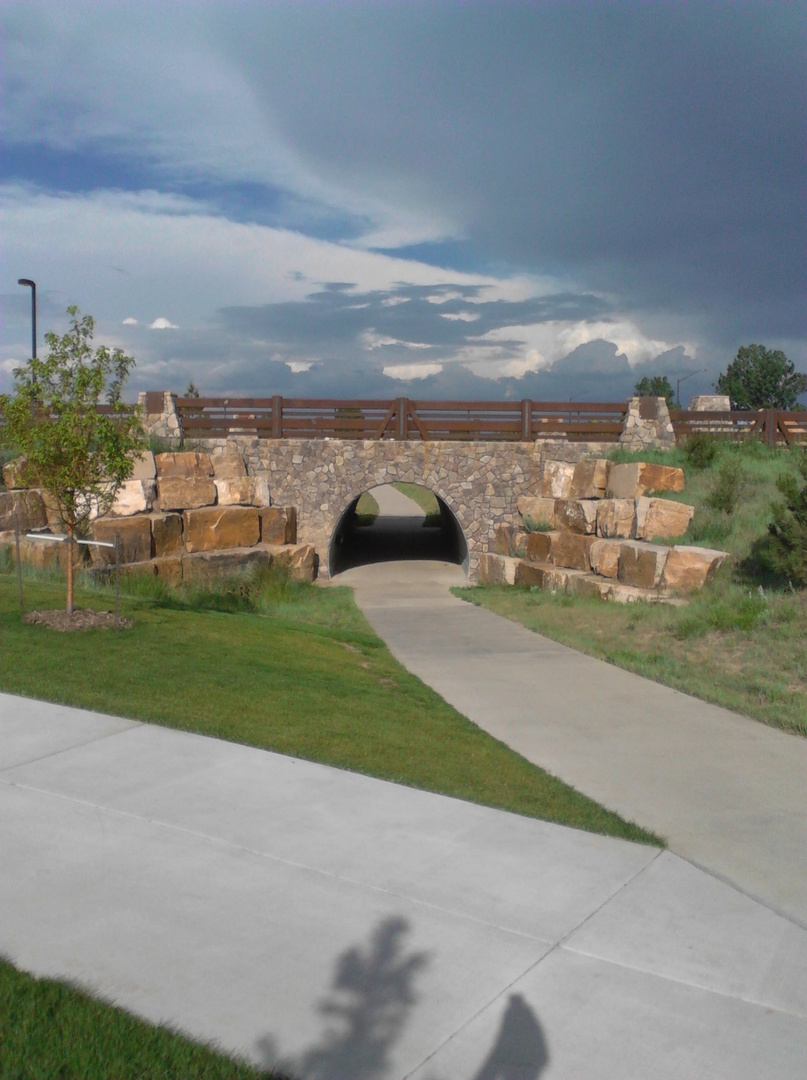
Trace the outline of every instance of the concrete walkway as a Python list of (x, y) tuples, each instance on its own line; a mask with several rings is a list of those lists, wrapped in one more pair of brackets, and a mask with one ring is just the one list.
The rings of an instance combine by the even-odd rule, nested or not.
[(451, 596), (449, 586), (466, 582), (459, 566), (401, 562), (359, 567), (340, 575), (335, 583), (352, 585), (359, 606), (399, 661), (473, 721), (529, 759), (610, 808), (665, 837), (672, 850), (807, 926), (807, 739), (784, 733), (623, 671), (545, 639), (509, 621)]
[(392, 486), (388, 484), (369, 489), (369, 493), (375, 500), (379, 508), (380, 515), (400, 518), (404, 517), (425, 518), (425, 511), (413, 500)]
[(148, 725), (0, 694), (0, 952), (31, 972), (69, 977), (155, 1022), (163, 1021), (266, 1066), (280, 1064), (306, 1080), (700, 1080), (801, 1080), (807, 1048), (807, 931), (669, 852), (596, 836), (274, 754)]

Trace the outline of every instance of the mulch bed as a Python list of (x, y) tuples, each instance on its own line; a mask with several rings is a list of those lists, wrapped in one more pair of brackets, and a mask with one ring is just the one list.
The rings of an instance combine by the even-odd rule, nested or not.
[[(33, 611), (25, 614), (22, 621), (28, 624), (45, 626), (51, 629), (62, 632), (95, 629), (115, 629), (115, 619), (114, 612), (108, 611), (96, 611), (88, 609), (76, 609), (69, 615), (63, 610)], [(119, 628), (130, 628), (133, 624), (132, 619), (120, 616), (118, 622)]]

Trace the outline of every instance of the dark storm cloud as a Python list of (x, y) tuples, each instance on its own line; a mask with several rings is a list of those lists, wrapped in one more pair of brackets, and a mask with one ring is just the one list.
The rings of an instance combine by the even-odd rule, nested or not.
[(573, 276), (585, 287), (609, 291), (628, 312), (685, 314), (717, 341), (755, 335), (796, 338), (804, 333), (803, 299), (805, 242), (803, 120), (807, 110), (804, 75), (807, 5), (790, 3), (623, 3), (552, 3), (491, 4), (299, 5), (272, 25), (273, 35), (245, 41), (232, 14), (221, 13), (223, 39), (252, 70), (283, 130), (307, 158), (341, 183), (453, 213), (471, 241), (493, 261)]

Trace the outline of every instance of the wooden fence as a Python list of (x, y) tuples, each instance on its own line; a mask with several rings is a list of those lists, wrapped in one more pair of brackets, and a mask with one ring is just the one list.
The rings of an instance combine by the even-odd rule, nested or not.
[(176, 407), (184, 438), (219, 438), (237, 434), (255, 434), (264, 438), (296, 438), (499, 441), (533, 441), (540, 438), (566, 438), (573, 441), (618, 442), (627, 412), (626, 403), (600, 402), (543, 402), (527, 400), (511, 402), (421, 401), (404, 398), (380, 400), (273, 398), (175, 398)]
[(708, 412), (677, 410), (671, 411), (670, 415), (677, 442), (693, 434), (704, 432), (734, 440), (756, 438), (770, 445), (790, 445), (807, 442), (807, 412), (785, 412), (772, 409), (755, 411)]

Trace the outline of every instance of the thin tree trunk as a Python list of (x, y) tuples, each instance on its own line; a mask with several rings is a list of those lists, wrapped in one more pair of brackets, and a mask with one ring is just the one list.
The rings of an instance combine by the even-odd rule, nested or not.
[(68, 538), (67, 551), (67, 588), (66, 611), (68, 615), (72, 615), (74, 607), (74, 587), (73, 568), (74, 546), (73, 542), (74, 534), (74, 528), (72, 524), (67, 524), (67, 531)]

